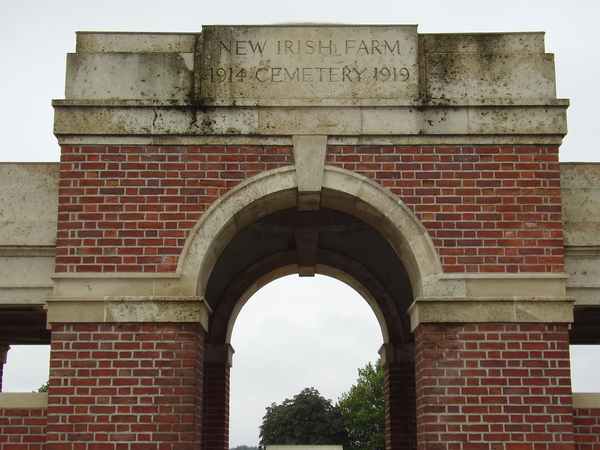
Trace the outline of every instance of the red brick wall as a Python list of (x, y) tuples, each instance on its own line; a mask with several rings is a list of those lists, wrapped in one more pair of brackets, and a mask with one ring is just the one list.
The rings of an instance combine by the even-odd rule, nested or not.
[[(375, 180), (401, 198), (411, 208), (426, 227), (439, 251), (445, 272), (559, 272), (563, 270), (562, 227), (558, 154), (558, 147), (332, 147), (328, 149), (327, 163), (363, 174)], [(176, 268), (178, 259), (190, 229), (213, 202), (241, 181), (260, 172), (294, 163), (291, 147), (63, 147), (62, 154), (56, 272), (173, 272)]]
[(43, 450), (44, 444), (46, 440), (46, 409), (38, 408), (24, 409), (4, 408), (0, 408), (0, 450)]
[(229, 147), (62, 147), (60, 174), (56, 272), (173, 272), (189, 231), (208, 207), (218, 198), (245, 179), (260, 172), (292, 163), (291, 147)]
[(53, 326), (52, 334), (50, 380), (46, 450), (78, 449), (83, 450), (182, 450), (197, 448), (193, 443), (200, 441), (203, 341), (203, 333), (196, 324), (74, 324)]
[(418, 450), (546, 450), (573, 449), (573, 417), (567, 325), (527, 324), (478, 324), (456, 325), (422, 324), (415, 329), (416, 350), (417, 420), (419, 439)]
[(328, 163), (362, 174), (375, 180), (395, 194), (412, 209), (431, 235), (440, 255), (445, 272), (563, 272), (563, 244), (558, 147), (522, 147), (330, 147), (328, 151)]
[(579, 408), (574, 410), (575, 415), (574, 419), (575, 427), (575, 440), (577, 450), (600, 450), (600, 408), (588, 409), (590, 408)]
[(230, 367), (229, 363), (223, 362), (205, 362), (204, 397), (204, 424), (203, 428), (204, 432), (202, 440), (203, 444), (203, 450), (227, 450), (229, 447), (229, 432), (230, 380)]
[(386, 448), (393, 450), (415, 450), (417, 438), (416, 431), (416, 416), (415, 412), (416, 404), (415, 369), (414, 361), (400, 361), (396, 362), (387, 363), (385, 367), (386, 375), (385, 383), (386, 395)]

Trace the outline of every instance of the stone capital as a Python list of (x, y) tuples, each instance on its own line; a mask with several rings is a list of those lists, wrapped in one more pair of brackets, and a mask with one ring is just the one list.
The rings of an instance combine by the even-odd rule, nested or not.
[(204, 360), (205, 363), (224, 363), (231, 367), (233, 366), (233, 355), (235, 351), (231, 345), (227, 343), (205, 343), (205, 347)]
[(380, 347), (379, 352), (381, 363), (383, 367), (391, 363), (402, 362), (410, 362), (414, 363), (415, 358), (414, 349), (414, 343), (385, 343)]

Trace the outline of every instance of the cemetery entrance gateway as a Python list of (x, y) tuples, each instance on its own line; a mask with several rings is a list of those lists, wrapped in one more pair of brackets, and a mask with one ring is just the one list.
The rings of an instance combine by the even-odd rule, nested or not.
[(62, 148), (54, 293), (47, 301), (47, 321), (52, 327), (51, 385), (48, 397), (46, 440), (48, 448), (169, 448), (227, 449), (229, 382), (232, 351), (229, 341), (234, 320), (249, 295), (267, 282), (285, 274), (329, 274), (353, 286), (370, 302), (385, 335), (381, 353), (386, 369), (386, 430), (388, 449), (532, 449), (575, 448), (568, 347), (574, 300), (566, 294), (558, 148), (566, 131), (566, 100), (556, 100), (553, 57), (545, 53), (542, 33), (486, 34), (418, 34), (416, 26), (207, 26), (198, 34), (78, 33), (76, 54), (69, 54), (65, 100), (55, 100), (55, 133)]

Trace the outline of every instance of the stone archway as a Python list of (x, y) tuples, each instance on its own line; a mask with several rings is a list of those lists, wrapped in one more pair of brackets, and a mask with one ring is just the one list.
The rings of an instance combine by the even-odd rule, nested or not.
[(319, 209), (303, 211), (299, 208), (298, 165), (292, 167), (268, 172), (248, 180), (220, 199), (203, 217), (192, 232), (181, 259), (180, 271), (185, 277), (198, 273), (198, 294), (204, 297), (212, 312), (207, 329), (204, 378), (205, 387), (203, 444), (205, 449), (225, 449), (228, 425), (229, 375), (233, 351), (230, 344), (231, 331), (238, 313), (251, 295), (270, 281), (293, 272), (307, 277), (318, 273), (330, 275), (354, 287), (369, 303), (381, 326), (384, 343), (380, 351), (386, 372), (386, 400), (388, 448), (414, 448), (416, 441), (416, 423), (413, 340), (408, 312), (416, 293), (422, 292), (422, 280), (440, 275), (441, 267), (429, 235), (410, 211), (398, 199), (376, 184), (357, 174), (336, 168), (324, 167)]
[[(398, 255), (408, 274), (415, 296), (422, 294), (425, 282), (440, 275), (442, 270), (436, 250), (427, 232), (412, 212), (402, 201), (374, 182), (359, 174), (327, 165), (324, 169), (322, 191), (322, 206), (348, 214), (364, 222), (378, 232), (388, 243)], [(198, 278), (197, 294), (204, 295), (210, 275), (218, 257), (233, 237), (253, 222), (272, 213), (298, 206), (298, 188), (295, 166), (265, 172), (245, 181), (218, 200), (203, 216), (191, 231), (181, 256), (177, 272), (187, 278)]]

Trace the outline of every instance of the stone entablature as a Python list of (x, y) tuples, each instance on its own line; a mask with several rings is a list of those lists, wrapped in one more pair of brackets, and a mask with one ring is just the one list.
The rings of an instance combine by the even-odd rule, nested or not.
[(55, 132), (62, 144), (198, 145), (223, 143), (223, 136), (232, 145), (290, 145), (288, 136), (302, 134), (328, 135), (334, 144), (356, 143), (358, 135), (364, 144), (471, 144), (496, 142), (558, 145), (566, 131), (566, 100), (556, 100), (553, 56), (544, 52), (543, 33), (485, 34), (418, 34), (415, 26), (367, 26), (289, 27), (207, 26), (199, 34), (121, 33), (78, 33), (77, 53), (69, 55), (65, 99), (53, 101), (56, 113)]

